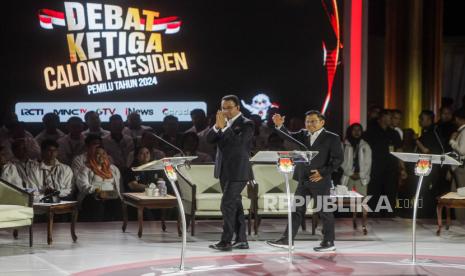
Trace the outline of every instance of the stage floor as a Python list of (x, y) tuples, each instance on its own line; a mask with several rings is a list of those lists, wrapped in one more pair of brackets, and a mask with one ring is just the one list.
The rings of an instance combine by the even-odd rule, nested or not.
[(167, 232), (162, 233), (160, 222), (145, 222), (142, 239), (137, 238), (137, 223), (130, 222), (125, 233), (121, 233), (121, 222), (93, 223), (78, 223), (76, 229), (78, 239), (76, 244), (72, 242), (68, 223), (58, 223), (54, 225), (53, 244), (49, 247), (46, 242), (46, 224), (34, 224), (34, 247), (29, 249), (27, 230), (20, 231), (18, 240), (13, 240), (11, 231), (0, 230), (0, 275), (67, 275), (71, 274), (88, 275), (204, 275), (217, 272), (223, 275), (414, 275), (465, 275), (465, 224), (454, 221), (449, 231), (443, 230), (441, 237), (436, 236), (436, 225), (434, 220), (419, 220), (417, 227), (417, 254), (420, 264), (413, 266), (409, 263), (411, 248), (411, 219), (368, 219), (368, 235), (363, 235), (360, 225), (358, 230), (353, 230), (351, 220), (338, 218), (336, 222), (336, 253), (314, 253), (312, 247), (318, 244), (321, 237), (319, 228), (315, 236), (308, 232), (299, 232), (296, 243), (294, 265), (289, 265), (286, 259), (288, 251), (267, 246), (265, 240), (278, 238), (285, 226), (286, 219), (263, 219), (258, 236), (249, 236), (250, 250), (237, 250), (225, 253), (213, 251), (207, 247), (219, 238), (221, 230), (221, 221), (197, 221), (196, 237), (191, 237), (189, 232), (186, 256), (186, 265), (188, 269), (184, 274), (176, 273), (172, 268), (177, 266), (179, 260), (181, 240), (176, 234), (176, 222), (167, 222)]

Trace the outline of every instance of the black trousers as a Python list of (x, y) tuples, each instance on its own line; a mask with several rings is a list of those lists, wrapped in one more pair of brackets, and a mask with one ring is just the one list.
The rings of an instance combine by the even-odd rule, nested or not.
[[(397, 190), (399, 173), (398, 168), (394, 167), (381, 171), (372, 171), (370, 184), (368, 186), (367, 190), (367, 194), (373, 197), (367, 202), (372, 211), (371, 216), (378, 217), (395, 217), (395, 211), (397, 194)], [(375, 212), (377, 206), (384, 207), (386, 202), (385, 201), (381, 202), (380, 200), (381, 196), (386, 196), (393, 211), (392, 213), (383, 208), (379, 213)]]
[[(323, 228), (323, 240), (326, 241), (333, 242), (335, 239), (335, 231), (334, 216), (333, 212), (326, 212), (323, 208), (325, 200), (322, 199), (323, 196), (330, 196), (330, 187), (328, 187), (322, 183), (314, 183), (307, 181), (305, 181), (298, 184), (295, 194), (295, 197), (301, 197), (305, 198), (305, 203), (301, 206), (297, 206), (295, 210), (292, 214), (292, 240), (294, 241), (296, 235), (304, 217), (309, 203), (306, 199), (313, 199), (315, 205), (317, 200), (319, 200), (323, 203), (321, 209), (317, 212), (321, 220)], [(285, 231), (283, 237), (288, 238), (288, 233), (289, 231), (287, 226)]]
[(235, 233), (235, 241), (239, 242), (243, 242), (247, 241), (246, 232), (246, 228), (244, 212), (242, 202), (242, 198), (241, 193), (246, 186), (247, 182), (238, 182), (222, 181), (220, 182), (223, 194), (221, 201), (221, 210), (223, 217), (223, 231), (221, 241), (226, 242), (231, 242)]

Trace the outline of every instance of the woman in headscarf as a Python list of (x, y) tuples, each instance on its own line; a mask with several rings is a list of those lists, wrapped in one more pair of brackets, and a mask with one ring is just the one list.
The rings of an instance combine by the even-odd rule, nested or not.
[(81, 220), (93, 221), (104, 220), (115, 220), (120, 218), (121, 214), (121, 197), (120, 193), (121, 177), (118, 168), (110, 163), (108, 155), (103, 147), (99, 146), (94, 150), (88, 153), (86, 165), (79, 170), (76, 180), (76, 185), (79, 191), (78, 201), (80, 202), (81, 209), (80, 216)]

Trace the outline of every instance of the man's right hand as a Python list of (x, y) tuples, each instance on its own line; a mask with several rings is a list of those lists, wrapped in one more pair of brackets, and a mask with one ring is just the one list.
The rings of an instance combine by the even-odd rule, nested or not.
[(284, 123), (285, 119), (285, 116), (281, 116), (280, 114), (274, 114), (272, 117), (273, 122), (276, 128), (280, 128)]

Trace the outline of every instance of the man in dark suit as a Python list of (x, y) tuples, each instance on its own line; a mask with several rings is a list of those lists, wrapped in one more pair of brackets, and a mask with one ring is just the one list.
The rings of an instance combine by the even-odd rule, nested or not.
[[(297, 163), (294, 174), (294, 179), (299, 182), (298, 186), (295, 192), (295, 198), (301, 198), (305, 200), (310, 196), (315, 200), (322, 200), (323, 205), (319, 213), (323, 226), (324, 238), (320, 245), (314, 248), (315, 251), (335, 251), (334, 240), (335, 240), (334, 219), (333, 213), (325, 210), (325, 201), (324, 196), (330, 196), (331, 182), (331, 174), (343, 163), (343, 152), (341, 142), (338, 135), (324, 129), (325, 120), (325, 116), (318, 111), (313, 110), (306, 113), (305, 124), (306, 128), (296, 132), (290, 132), (283, 126), (285, 118), (276, 113), (272, 118), (278, 133), (283, 139), (290, 139), (282, 132), (286, 133), (306, 146), (311, 151), (318, 151), (316, 157), (312, 160), (310, 164), (301, 163)], [(294, 240), (306, 211), (308, 202), (306, 200), (302, 207), (297, 205), (295, 210), (292, 214), (292, 240)], [(278, 247), (288, 248), (288, 226), (282, 237), (275, 241), (268, 241), (267, 244)]]
[[(239, 249), (249, 249), (246, 234), (246, 228), (241, 193), (245, 187), (248, 181), (253, 179), (251, 164), (249, 160), (254, 132), (254, 123), (250, 120), (244, 117), (240, 111), (239, 100), (237, 96), (233, 95), (229, 95), (222, 98), (221, 105), (221, 110), (217, 112), (215, 125), (210, 130), (207, 135), (207, 142), (217, 144), (217, 148), (214, 177), (219, 178), (223, 194), (221, 202), (221, 209), (223, 217), (223, 231), (221, 239), (219, 243), (209, 246), (211, 248), (223, 251), (229, 251), (234, 248)], [(236, 235), (234, 244), (231, 244), (234, 233)]]

